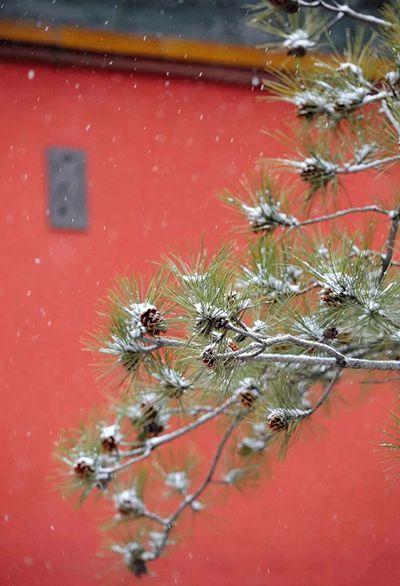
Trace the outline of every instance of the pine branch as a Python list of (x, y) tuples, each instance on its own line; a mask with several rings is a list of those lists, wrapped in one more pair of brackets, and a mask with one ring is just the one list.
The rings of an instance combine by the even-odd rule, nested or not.
[(381, 105), (381, 109), (384, 113), (392, 126), (395, 130), (398, 136), (398, 141), (400, 145), (400, 123), (398, 119), (394, 116), (390, 108), (385, 100), (383, 100)]
[[(233, 324), (228, 324), (228, 328), (241, 335), (245, 335), (251, 337), (257, 341), (263, 350), (269, 347), (283, 345), (290, 343), (301, 348), (317, 350), (323, 351), (335, 357), (340, 362), (345, 360), (345, 356), (327, 344), (303, 339), (289, 334), (272, 337), (264, 337), (248, 331), (250, 330), (237, 327)], [(243, 352), (235, 353), (235, 356), (243, 356)], [(250, 349), (249, 345), (246, 350)]]
[[(262, 354), (242, 355), (240, 358), (240, 362), (255, 363), (263, 362), (268, 363), (279, 363), (283, 365), (288, 364), (302, 364), (312, 366), (333, 366), (338, 365), (338, 361), (335, 358), (300, 355), (280, 354)], [(345, 357), (345, 361), (339, 364), (342, 369), (370, 370), (391, 371), (396, 371), (400, 370), (400, 361), (390, 360), (380, 360), (358, 359), (350, 357)]]
[[(193, 422), (170, 433), (148, 439), (143, 446), (133, 451), (133, 452), (141, 454), (117, 465), (111, 468), (106, 468), (101, 471), (107, 474), (111, 474), (112, 475), (125, 469), (149, 457), (152, 451), (162, 445), (169, 443), (182, 436), (200, 427), (209, 421), (217, 417), (221, 414), (229, 409), (232, 405), (238, 401), (238, 397), (235, 395), (228, 399), (221, 405), (206, 413), (198, 418)], [(129, 452), (122, 455), (125, 457), (130, 456), (132, 452)]]
[(312, 413), (314, 413), (323, 405), (330, 395), (331, 392), (339, 379), (342, 372), (342, 368), (339, 368), (336, 372), (331, 381), (326, 387), (322, 395), (312, 410)]
[(165, 527), (166, 526), (168, 525), (168, 519), (164, 518), (156, 513), (148, 510), (146, 507), (143, 512), (142, 511), (141, 516), (157, 523)]
[(363, 22), (388, 28), (392, 27), (391, 23), (385, 20), (372, 15), (364, 14), (354, 10), (346, 4), (341, 4), (338, 2), (330, 3), (323, 0), (297, 0), (298, 5), (304, 8), (314, 8), (321, 7), (334, 12), (337, 12)]
[(212, 482), (217, 467), (226, 445), (229, 439), (244, 417), (244, 412), (239, 412), (230, 425), (222, 437), (211, 462), (211, 465), (203, 481), (197, 489), (191, 494), (186, 496), (181, 502), (177, 508), (166, 520), (166, 526), (163, 533), (163, 536), (158, 547), (152, 556), (149, 556), (149, 560), (155, 560), (160, 556), (168, 542), (168, 538), (177, 521), (183, 512), (195, 502), (203, 493)]
[(398, 231), (400, 219), (400, 207), (392, 213), (392, 221), (387, 240), (386, 247), (386, 252), (382, 259), (382, 266), (379, 280), (382, 281), (392, 261), (394, 250), (395, 242)]
[(296, 224), (289, 228), (291, 230), (305, 226), (332, 220), (345, 216), (350, 214), (357, 213), (373, 212), (385, 215), (391, 217), (391, 211), (382, 209), (381, 207), (374, 205), (369, 205), (369, 206), (350, 208), (342, 210), (329, 214), (313, 218), (306, 220), (298, 221)]
[(385, 157), (381, 159), (359, 164), (353, 163), (349, 163), (342, 166), (344, 167), (338, 167), (336, 174), (345, 174), (362, 172), (373, 168), (377, 168), (400, 160), (400, 155), (393, 155), (395, 156)]
[[(220, 459), (232, 435), (244, 419), (246, 437), (240, 435), (232, 458), (245, 458), (260, 469), (260, 457), (271, 440), (279, 433), (284, 452), (294, 431), (326, 402), (339, 379), (349, 370), (399, 372), (400, 324), (400, 275), (388, 268), (400, 266), (393, 258), (400, 221), (400, 207), (380, 206), (378, 197), (368, 205), (335, 210), (328, 207), (322, 215), (299, 220), (289, 213), (293, 193), (279, 175), (273, 181), (277, 161), (297, 173), (308, 186), (303, 201), (332, 185), (334, 193), (341, 188), (339, 176), (379, 169), (399, 160), (400, 127), (399, 86), (400, 12), (387, 6), (384, 19), (362, 13), (334, 0), (273, 0), (256, 6), (256, 21), (282, 41), (287, 53), (298, 58), (317, 48), (322, 32), (345, 16), (382, 28), (379, 32), (393, 61), (379, 88), (367, 71), (376, 47), (359, 36), (346, 50), (344, 58), (283, 74), (268, 86), (282, 99), (294, 103), (308, 136), (299, 133), (299, 160), (273, 159), (255, 189), (244, 181), (245, 200), (227, 194), (224, 201), (244, 214), (256, 238), (245, 255), (227, 247), (210, 259), (204, 250), (191, 260), (170, 259), (145, 291), (137, 279), (121, 278), (108, 296), (107, 322), (100, 329), (92, 346), (101, 354), (107, 374), (116, 372), (129, 394), (111, 406), (104, 421), (96, 417), (60, 448), (61, 461), (68, 467), (68, 481), (85, 496), (97, 488), (116, 505), (115, 522), (138, 522), (137, 538), (111, 547), (137, 577), (147, 572), (146, 563), (160, 557), (183, 512), (189, 508), (200, 512), (202, 505), (197, 500), (211, 484), (228, 485), (244, 467), (233, 466), (226, 475), (215, 478)], [(157, 450), (191, 433), (220, 416), (228, 426), (220, 435), (206, 475), (196, 489), (190, 493), (192, 462), (187, 453), (181, 461), (181, 442), (171, 465), (162, 461), (167, 450)], [(349, 215), (369, 213), (385, 216), (390, 222), (384, 252), (369, 249), (362, 236), (340, 235), (321, 240), (310, 233), (303, 239), (294, 230), (338, 220)], [(166, 487), (179, 495), (179, 503), (166, 517), (146, 507), (143, 476), (149, 467), (147, 459), (156, 465)], [(323, 389), (316, 401), (310, 402), (315, 387)], [(304, 9), (323, 8), (320, 15)], [(378, 107), (360, 111), (362, 107), (374, 104)], [(158, 490), (157, 482), (152, 482), (151, 491)], [(124, 488), (113, 494), (112, 486)], [(169, 432), (168, 417), (173, 418)]]
[[(360, 163), (349, 162), (341, 166), (330, 161), (325, 161), (319, 158), (317, 162), (325, 166), (326, 168), (326, 172), (332, 175), (344, 175), (362, 172), (375, 168), (378, 168), (383, 166), (400, 160), (400, 155), (395, 155), (371, 161)], [(302, 161), (286, 159), (277, 159), (278, 162), (286, 166), (295, 168), (297, 173), (301, 174), (307, 169), (310, 164), (314, 164), (314, 158), (307, 158)]]

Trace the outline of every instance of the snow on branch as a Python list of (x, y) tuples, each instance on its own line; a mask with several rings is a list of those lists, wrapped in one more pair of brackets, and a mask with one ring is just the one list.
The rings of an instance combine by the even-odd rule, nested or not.
[[(204, 245), (197, 254), (169, 255), (151, 281), (133, 277), (118, 277), (103, 302), (100, 325), (86, 344), (95, 353), (100, 382), (105, 383), (110, 403), (93, 413), (80, 428), (63, 434), (57, 445), (62, 488), (66, 494), (77, 493), (81, 501), (98, 492), (111, 506), (113, 540), (109, 548), (135, 577), (145, 575), (152, 563), (174, 544), (174, 535), (183, 514), (200, 515), (212, 505), (211, 495), (220, 487), (244, 489), (262, 474), (269, 452), (286, 453), (292, 437), (314, 421), (313, 415), (332, 399), (342, 380), (375, 370), (378, 383), (380, 374), (400, 371), (400, 261), (397, 257), (400, 216), (400, 198), (396, 190), (385, 195), (365, 181), (365, 204), (351, 205), (348, 201), (360, 202), (360, 194), (344, 190), (340, 177), (375, 169), (385, 173), (400, 160), (400, 12), (396, 6), (386, 7), (383, 18), (363, 14), (334, 0), (263, 0), (255, 6), (254, 18), (260, 29), (272, 33), (296, 65), (287, 72), (273, 72), (274, 79), (265, 84), (280, 99), (296, 106), (298, 116), (290, 119), (293, 133), (276, 136), (283, 142), (296, 138), (295, 155), (258, 160), (255, 178), (243, 180), (237, 194), (225, 190), (221, 199), (242, 218), (241, 232), (248, 231), (249, 240), (229, 243), (212, 255)], [(317, 57), (310, 68), (301, 68), (301, 57), (322, 47), (323, 34), (345, 15), (379, 29), (372, 42), (359, 35), (350, 40), (344, 55), (323, 62)], [(379, 80), (369, 66), (377, 47), (387, 55)], [(385, 442), (392, 453), (398, 453), (398, 441)], [(205, 433), (214, 435), (212, 442), (200, 443)], [(359, 219), (374, 220), (374, 232)], [(281, 171), (293, 171), (301, 180)]]

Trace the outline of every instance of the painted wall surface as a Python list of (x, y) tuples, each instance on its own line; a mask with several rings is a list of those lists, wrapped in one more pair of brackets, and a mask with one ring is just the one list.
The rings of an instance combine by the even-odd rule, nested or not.
[[(128, 574), (111, 572), (95, 555), (100, 546), (96, 508), (92, 501), (78, 511), (55, 491), (48, 479), (53, 470), (52, 445), (61, 428), (77, 424), (86, 410), (103, 400), (79, 340), (96, 324), (95, 302), (106, 290), (114, 273), (129, 267), (137, 271), (151, 271), (150, 261), (156, 261), (169, 248), (180, 252), (194, 247), (203, 232), (211, 249), (224, 239), (232, 218), (215, 198), (215, 191), (222, 186), (233, 186), (259, 155), (277, 155), (277, 144), (260, 133), (259, 128), (281, 129), (288, 107), (259, 101), (249, 89), (135, 75), (73, 70), (2, 62), (0, 66), (0, 98), (1, 272), (0, 295), (2, 312), (1, 345), (0, 569), (0, 584), (40, 586), (82, 586), (136, 583)], [(400, 583), (399, 536), (399, 485), (387, 493), (381, 453), (375, 449), (394, 403), (393, 390), (382, 385), (362, 393), (351, 381), (342, 385), (341, 400), (336, 401), (330, 412), (321, 412), (284, 462), (272, 464), (268, 479), (248, 495), (236, 493), (219, 498), (217, 505), (187, 524), (183, 538), (156, 567), (158, 585), (307, 586), (394, 586)], [(45, 215), (47, 192), (44, 151), (51, 145), (77, 147), (87, 150), (91, 229), (82, 234), (50, 229)], [(367, 179), (356, 178), (356, 203), (362, 203)]]

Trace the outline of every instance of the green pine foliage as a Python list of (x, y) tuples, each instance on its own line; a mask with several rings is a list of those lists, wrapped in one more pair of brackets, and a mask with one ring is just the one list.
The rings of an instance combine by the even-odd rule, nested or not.
[[(253, 6), (252, 24), (275, 35), (296, 66), (284, 71), (271, 71), (265, 87), (273, 98), (293, 104), (288, 135), (283, 137), (290, 151), (284, 158), (258, 162), (262, 169), (259, 179), (244, 180), (236, 192), (226, 191), (221, 196), (225, 205), (240, 218), (239, 232), (248, 232), (247, 247), (231, 241), (213, 255), (204, 246), (197, 255), (170, 256), (164, 259), (161, 270), (146, 287), (139, 277), (118, 277), (99, 312), (101, 324), (86, 346), (99, 356), (98, 369), (107, 382), (109, 405), (104, 413), (94, 415), (75, 432), (65, 433), (57, 448), (64, 490), (78, 492), (82, 500), (93, 493), (102, 494), (110, 506), (111, 522), (105, 525), (111, 540), (110, 549), (133, 574), (141, 576), (175, 539), (175, 526), (185, 510), (197, 515), (212, 505), (210, 496), (223, 487), (251, 491), (256, 478), (266, 476), (268, 454), (284, 454), (305, 425), (313, 426), (313, 414), (331, 397), (342, 379), (372, 370), (390, 372), (400, 370), (400, 272), (396, 240), (400, 219), (399, 193), (382, 196), (383, 189), (364, 192), (365, 205), (353, 208), (348, 177), (358, 173), (389, 173), (400, 158), (400, 12), (395, 4), (386, 6), (380, 23), (356, 14), (365, 26), (358, 36), (349, 42), (343, 54), (334, 52), (323, 58), (319, 52), (328, 41), (330, 29), (342, 16), (332, 7), (309, 7), (297, 0), (264, 0)], [(399, 419), (396, 415), (384, 446), (393, 456), (399, 453)], [(203, 429), (214, 436), (208, 453), (196, 453)], [(308, 66), (301, 64), (306, 53)]]

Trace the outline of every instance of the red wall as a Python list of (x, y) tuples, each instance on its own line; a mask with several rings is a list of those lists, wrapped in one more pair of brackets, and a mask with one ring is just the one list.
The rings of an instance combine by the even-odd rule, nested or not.
[[(105, 291), (113, 274), (128, 267), (141, 271), (152, 271), (148, 261), (158, 260), (169, 247), (179, 252), (194, 246), (203, 231), (210, 247), (221, 241), (228, 228), (228, 214), (214, 197), (215, 189), (233, 184), (260, 154), (277, 155), (277, 144), (260, 134), (259, 127), (279, 128), (288, 108), (258, 101), (249, 89), (181, 80), (165, 80), (139, 75), (81, 71), (3, 62), (0, 66), (0, 150), (2, 277), (0, 286), (2, 315), (1, 368), (2, 392), (0, 422), (2, 444), (0, 494), (1, 584), (26, 585), (90, 586), (99, 582), (127, 584), (136, 581), (127, 574), (111, 572), (95, 557), (100, 545), (95, 506), (91, 503), (78, 510), (53, 491), (48, 479), (54, 469), (50, 451), (60, 429), (77, 423), (86, 410), (102, 399), (79, 339), (96, 323), (94, 303)], [(213, 584), (243, 586), (397, 585), (400, 579), (398, 486), (388, 493), (382, 470), (382, 454), (374, 449), (393, 403), (392, 390), (382, 385), (366, 393), (361, 402), (356, 384), (343, 384), (344, 401), (337, 401), (330, 414), (318, 413), (309, 429), (283, 462), (274, 464), (267, 480), (248, 496), (235, 493), (199, 517), (181, 542), (155, 567), (158, 585), (201, 585), (211, 580)], [(51, 145), (85, 148), (88, 158), (91, 227), (85, 234), (55, 231), (48, 227), (45, 215), (46, 200), (45, 149)], [(35, 71), (34, 79), (27, 79), (30, 68)]]

